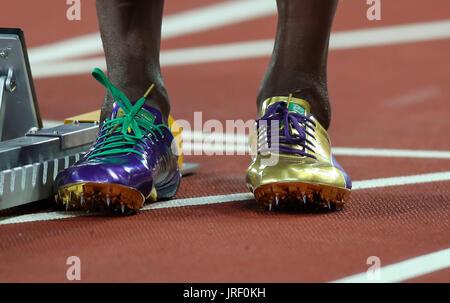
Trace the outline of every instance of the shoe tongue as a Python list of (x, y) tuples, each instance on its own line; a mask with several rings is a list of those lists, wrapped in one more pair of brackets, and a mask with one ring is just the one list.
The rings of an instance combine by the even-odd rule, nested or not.
[[(140, 118), (157, 125), (162, 124), (163, 122), (161, 113), (156, 109), (145, 104), (144, 104), (138, 112), (137, 115)], [(125, 115), (125, 113), (123, 109), (115, 102), (114, 101), (111, 117), (111, 119), (117, 118)]]
[[(303, 104), (298, 104), (292, 100), (289, 102), (289, 106), (288, 108), (289, 112), (295, 112), (302, 115), (306, 115), (305, 116), (309, 114), (309, 104), (308, 107)], [(306, 101), (299, 99), (300, 100), (306, 102)]]
[(292, 97), (288, 103), (288, 101), (289, 97), (279, 96), (277, 97), (273, 97), (266, 99), (263, 103), (261, 116), (263, 116), (269, 107), (273, 104), (280, 101), (284, 101), (289, 104), (289, 108), (287, 109), (291, 112), (295, 112), (298, 113), (302, 115), (308, 115), (310, 112), (310, 106), (308, 102), (302, 99)]

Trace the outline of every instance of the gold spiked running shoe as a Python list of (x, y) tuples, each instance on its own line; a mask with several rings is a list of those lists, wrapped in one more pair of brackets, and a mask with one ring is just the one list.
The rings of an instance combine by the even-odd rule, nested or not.
[(247, 186), (254, 194), (256, 201), (261, 202), (271, 210), (275, 208), (286, 208), (310, 206), (332, 210), (341, 208), (349, 198), (351, 189), (351, 179), (332, 155), (330, 140), (326, 131), (310, 112), (310, 107), (307, 101), (290, 96), (281, 96), (268, 98), (263, 104), (263, 109), (259, 119), (255, 122), (255, 127), (250, 136), (252, 151), (252, 162), (247, 171), (246, 180)]

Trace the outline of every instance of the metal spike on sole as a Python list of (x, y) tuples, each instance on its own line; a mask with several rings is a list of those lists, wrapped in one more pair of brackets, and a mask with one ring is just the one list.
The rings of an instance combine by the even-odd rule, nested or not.
[(121, 211), (123, 215), (125, 211), (125, 205), (121, 205)]
[(58, 200), (64, 207), (67, 202), (71, 204), (69, 207), (81, 208), (85, 210), (89, 209), (91, 211), (106, 211), (106, 209), (113, 210), (113, 208), (120, 212), (122, 203), (124, 209), (123, 213), (127, 213), (132, 210), (135, 211), (139, 210), (142, 206), (144, 197), (136, 190), (121, 185), (104, 183), (105, 184), (87, 183), (81, 183), (79, 184), (72, 184), (58, 189)]
[(295, 208), (293, 202), (297, 202), (306, 207), (310, 206), (317, 210), (322, 209), (328, 209), (331, 211), (336, 209), (336, 206), (342, 207), (349, 196), (351, 190), (321, 184), (299, 183), (286, 182), (282, 183), (276, 183), (263, 185), (253, 191), (257, 201), (263, 203), (267, 208), (271, 203), (273, 208), (283, 206), (283, 209), (286, 205), (286, 209), (291, 207)]
[(67, 202), (66, 205), (66, 211), (70, 210), (69, 209), (70, 204), (69, 206), (69, 204), (71, 203)]
[(269, 211), (272, 211), (272, 204), (271, 202), (268, 206)]

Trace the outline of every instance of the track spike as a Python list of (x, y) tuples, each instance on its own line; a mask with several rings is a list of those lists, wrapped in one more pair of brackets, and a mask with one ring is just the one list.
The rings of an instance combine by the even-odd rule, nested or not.
[(327, 201), (327, 205), (329, 210), (331, 210), (331, 206), (330, 201)]
[(271, 202), (268, 206), (269, 211), (272, 211), (272, 204)]
[(277, 207), (279, 203), (279, 197), (277, 196), (275, 196), (275, 201)]
[(84, 197), (84, 193), (81, 193), (80, 196), (80, 202), (81, 206), (83, 206), (85, 201)]
[(106, 203), (109, 208), (110, 204), (111, 201), (109, 196), (107, 196), (106, 199)]
[(123, 215), (125, 211), (125, 205), (121, 205), (121, 211)]
[(302, 198), (304, 203), (305, 205), (307, 202), (307, 196), (305, 195), (304, 194)]
[(71, 203), (67, 202), (66, 205), (66, 211), (70, 210), (69, 209), (70, 204), (69, 206), (69, 204)]

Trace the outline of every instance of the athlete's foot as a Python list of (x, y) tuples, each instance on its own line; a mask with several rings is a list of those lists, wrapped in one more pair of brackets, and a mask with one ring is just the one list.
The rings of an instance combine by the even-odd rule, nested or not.
[(173, 197), (177, 192), (181, 177), (181, 173), (178, 166), (173, 135), (170, 130), (163, 122), (162, 114), (157, 110), (144, 104), (148, 93), (133, 104), (129, 100), (125, 95), (110, 83), (106, 76), (97, 68), (93, 73), (94, 77), (107, 88), (115, 100), (110, 118), (105, 120), (101, 127), (95, 143), (83, 157), (71, 167), (59, 173), (55, 181), (57, 191), (56, 198), (57, 204), (67, 210), (114, 211), (124, 214), (136, 212), (144, 205), (145, 201), (154, 201)]
[(308, 102), (301, 99), (290, 97), (285, 96), (268, 98), (263, 102), (260, 117), (257, 121), (255, 132), (250, 136), (254, 152), (253, 160), (247, 171), (246, 181), (248, 187), (254, 194), (257, 201), (262, 203), (270, 209), (310, 206), (328, 209), (340, 209), (349, 198), (351, 187), (351, 180), (332, 155), (330, 140), (326, 131), (310, 111), (310, 106)]

